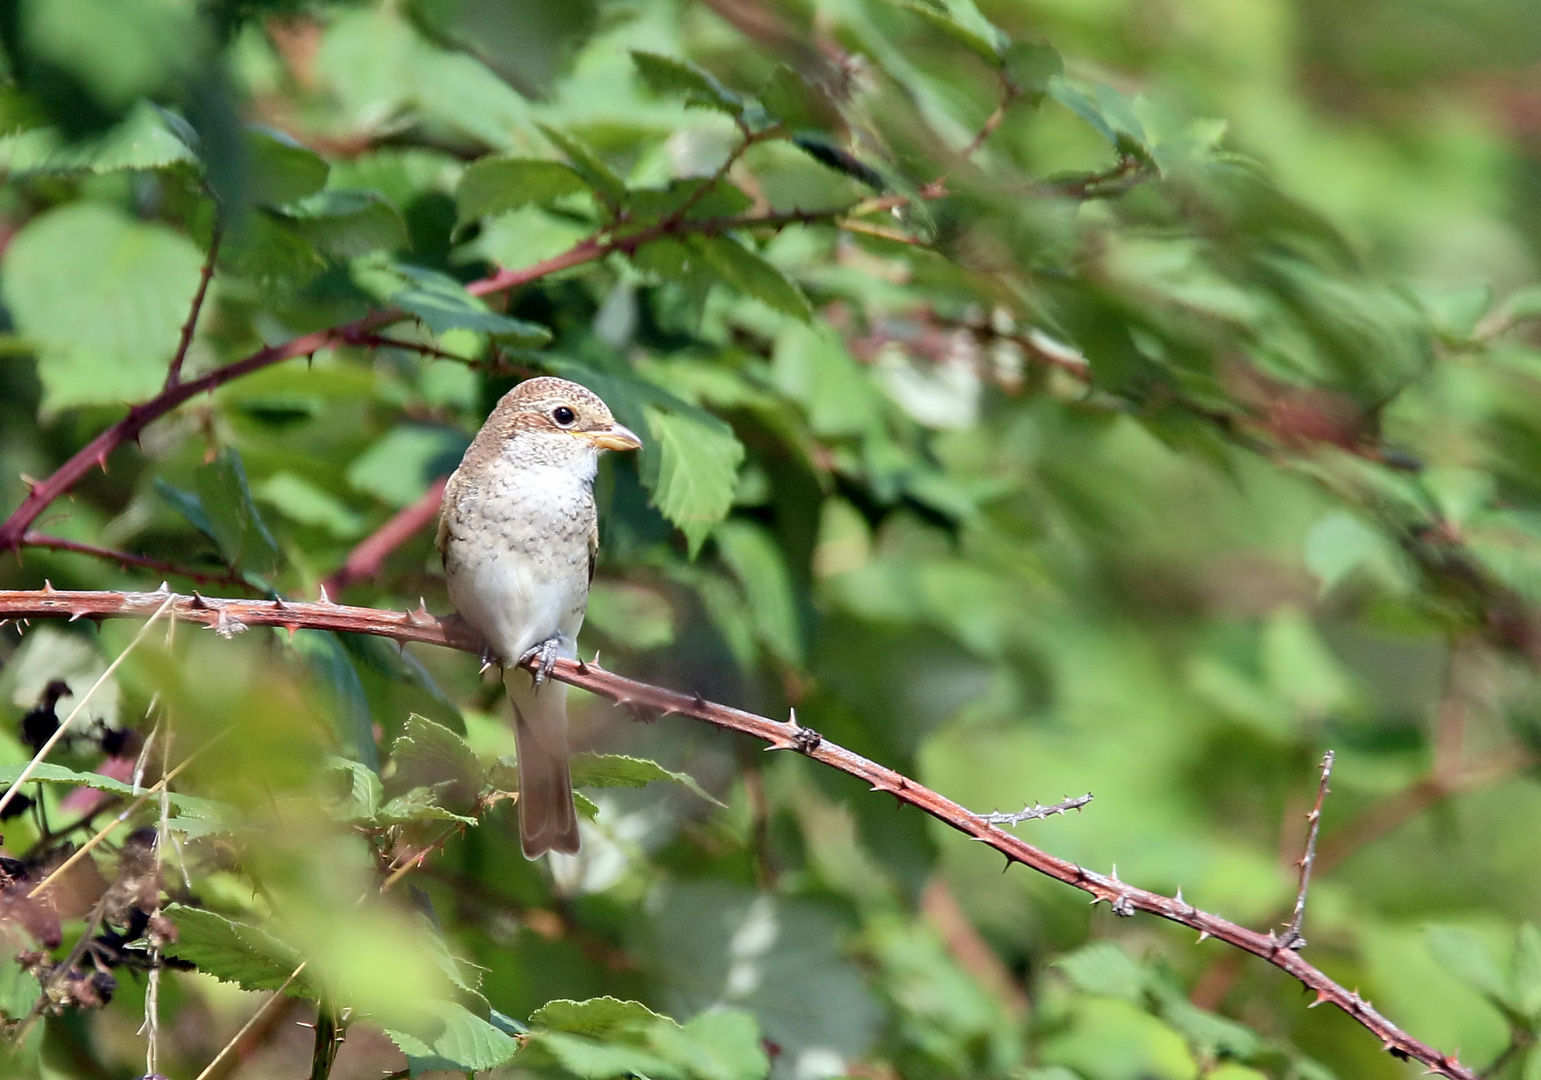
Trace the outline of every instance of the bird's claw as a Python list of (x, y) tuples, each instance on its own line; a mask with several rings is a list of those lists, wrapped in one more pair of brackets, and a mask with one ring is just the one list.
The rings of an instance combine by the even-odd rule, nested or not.
[(549, 675), (557, 657), (560, 644), (559, 638), (554, 635), (525, 652), (518, 661), (521, 666), (534, 661), (531, 671), (535, 689), (539, 688)]

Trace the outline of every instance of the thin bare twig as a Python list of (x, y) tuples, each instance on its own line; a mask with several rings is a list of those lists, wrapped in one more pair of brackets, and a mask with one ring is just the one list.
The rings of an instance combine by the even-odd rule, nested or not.
[(109, 835), (128, 820), (131, 815), (145, 805), (150, 799), (166, 789), (170, 781), (183, 771), (196, 758), (195, 754), (190, 756), (122, 811), (74, 852), (27, 894), (29, 899), (36, 898), (72, 867), (80, 861)]
[(1450, 796), (1480, 788), (1536, 765), (1535, 756), (1522, 750), (1511, 749), (1494, 753), (1472, 763), (1458, 773), (1450, 770), (1431, 772), (1403, 789), (1368, 807), (1347, 825), (1337, 829), (1324, 841), (1316, 861), (1319, 869), (1324, 871), (1336, 865), (1366, 845), (1388, 834)]
[[(159, 1076), (159, 1045), (160, 1023), (159, 999), (162, 965), (159, 938), (152, 934), (151, 962), (147, 980), (145, 1005), (146, 1063), (147, 1077)], [(170, 802), (170, 786), (164, 783), (160, 785), (159, 815), (154, 846), (155, 906), (151, 919), (160, 916), (165, 843), (169, 832)], [(161, 751), (161, 770), (163, 777), (170, 773), (171, 729), (168, 715), (165, 720)]]
[(300, 963), (272, 995), (237, 1031), (198, 1075), (196, 1080), (214, 1080), (229, 1073), (225, 1063), (239, 1047), (245, 1037), (260, 1024), (269, 1021), (277, 1011), (289, 1003), (284, 991), (303, 973), (309, 961)]
[(200, 583), (224, 584), (252, 591), (256, 590), (233, 571), (209, 572), (197, 571), (150, 557), (97, 546), (29, 530), (22, 537), (21, 546), (74, 553), (117, 563), (124, 568), (134, 567), (160, 574), (169, 574)]
[[(1331, 1003), (1375, 1035), (1391, 1055), (1422, 1062), (1431, 1072), (1455, 1080), (1478, 1080), (1476, 1073), (1452, 1055), (1441, 1053), (1402, 1030), (1357, 993), (1337, 983), (1271, 932), (1265, 935), (1195, 907), (1181, 898), (1158, 894), (1090, 870), (1035, 847), (918, 782), (830, 742), (815, 731), (637, 681), (600, 669), (598, 664), (559, 658), (551, 670), (552, 677), (609, 699), (637, 714), (664, 716), (676, 714), (759, 739), (771, 749), (795, 751), (852, 776), (927, 813), (952, 828), (995, 849), (1006, 858), (1089, 894), (1093, 903), (1107, 902), (1116, 915), (1129, 916), (1142, 911), (1193, 929), (1267, 961), (1315, 992), (1314, 1004)], [(142, 617), (169, 604), (177, 619), (231, 632), (231, 626), (268, 626), (338, 630), (451, 647), (479, 655), (485, 645), (459, 618), (438, 619), (421, 608), (412, 612), (383, 611), (332, 604), (206, 598), (162, 593), (55, 592), (0, 590), (0, 617)]]
[(1302, 935), (1302, 929), (1309, 886), (1314, 863), (1324, 801), (1330, 790), (1329, 781), (1335, 758), (1335, 752), (1329, 749), (1324, 755), (1320, 767), (1320, 779), (1316, 801), (1307, 818), (1309, 829), (1304, 853), (1299, 862), (1299, 887), (1291, 920), (1282, 939), (1285, 947), (1299, 951), (1308, 944)]
[(192, 341), (215, 269), (222, 237), (222, 229), (217, 213), (212, 229), (209, 249), (201, 271), (200, 278), (187, 318), (181, 330), (178, 346), (169, 366), (164, 388), (168, 389), (176, 386), (181, 380), (181, 372)]

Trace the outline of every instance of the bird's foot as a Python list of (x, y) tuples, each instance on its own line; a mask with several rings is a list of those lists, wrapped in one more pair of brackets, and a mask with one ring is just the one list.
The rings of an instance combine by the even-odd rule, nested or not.
[(522, 666), (533, 661), (532, 672), (534, 686), (537, 690), (550, 674), (557, 656), (560, 645), (559, 636), (554, 635), (525, 652), (519, 659), (519, 664)]
[(480, 654), (481, 665), (479, 670), (479, 674), (483, 674), (490, 668), (499, 664), (501, 659), (494, 655), (489, 647), (484, 646)]

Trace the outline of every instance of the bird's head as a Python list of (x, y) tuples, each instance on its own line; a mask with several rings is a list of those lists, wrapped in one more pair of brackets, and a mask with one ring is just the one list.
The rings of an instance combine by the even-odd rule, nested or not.
[(601, 450), (633, 450), (642, 447), (642, 441), (630, 430), (616, 421), (606, 403), (589, 389), (568, 380), (551, 377), (537, 377), (518, 384), (502, 398), (483, 430), (496, 432), (503, 454), (512, 454), (524, 464), (543, 464), (573, 467), (591, 472)]

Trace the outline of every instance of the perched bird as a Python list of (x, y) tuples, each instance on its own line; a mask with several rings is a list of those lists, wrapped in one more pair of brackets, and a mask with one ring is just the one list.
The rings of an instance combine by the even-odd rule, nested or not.
[[(590, 390), (567, 380), (542, 376), (520, 383), (500, 400), (446, 485), (437, 536), (451, 598), (461, 616), (479, 632), (504, 667), (504, 682), (513, 709), (519, 783), (518, 809), (523, 853), (531, 860), (548, 851), (577, 852), (579, 836), (568, 763), (566, 685), (545, 679), (556, 656), (576, 657), (576, 638), (584, 618), (599, 540), (593, 485), (601, 450), (636, 450), (643, 444), (633, 432), (616, 422), (606, 404)], [(517, 665), (534, 658), (539, 661), (535, 675)]]

